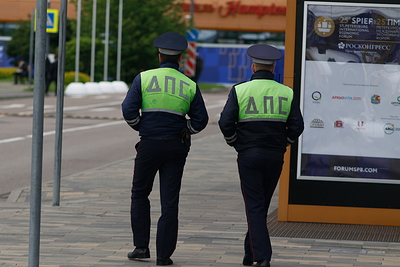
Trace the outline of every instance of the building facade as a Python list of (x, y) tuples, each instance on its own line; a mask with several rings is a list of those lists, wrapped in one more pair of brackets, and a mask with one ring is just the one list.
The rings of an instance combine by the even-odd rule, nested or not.
[[(184, 0), (182, 7), (185, 19), (189, 19), (192, 13), (195, 26), (202, 30), (212, 30), (238, 32), (246, 32), (261, 33), (265, 32), (274, 33), (284, 33), (286, 25), (286, 0), (238, 0), (234, 1), (224, 0), (193, 0), (193, 12), (191, 12), (191, 0)], [(7, 36), (17, 23), (23, 20), (29, 20), (36, 6), (36, 0), (0, 0), (0, 36)], [(69, 0), (67, 14), (68, 18), (76, 18), (76, 5)], [(60, 0), (48, 0), (49, 8), (60, 9)]]
[[(33, 11), (36, 7), (36, 0), (0, 0), (0, 22), (12, 22), (16, 23), (22, 20), (29, 20), (31, 15)], [(68, 3), (68, 10), (67, 14), (70, 19), (76, 17), (76, 10), (75, 5), (69, 0)], [(48, 0), (49, 8), (58, 9), (60, 8), (60, 0)]]
[[(204, 66), (199, 81), (214, 83), (236, 83), (249, 78), (251, 71), (249, 67), (251, 63), (246, 56), (246, 50), (249, 45), (256, 43), (268, 43), (283, 49), (284, 44), (286, 21), (286, 0), (184, 0), (182, 5), (183, 19), (190, 20), (193, 15), (194, 26), (199, 30), (197, 51), (198, 55), (204, 59)], [(0, 46), (5, 46), (10, 37), (12, 30), (16, 28), (21, 20), (29, 20), (36, 5), (36, 0), (0, 0)], [(76, 5), (69, 0), (67, 18), (76, 18)], [(60, 0), (49, 0), (49, 8), (60, 9)], [(4, 54), (0, 64), (5, 66), (8, 64)], [(282, 77), (281, 72), (277, 77)], [(281, 68), (283, 72), (283, 63)]]
[[(231, 31), (266, 32), (284, 32), (286, 23), (286, 0), (238, 0), (234, 1), (224, 0), (194, 0), (194, 10), (193, 14), (195, 26), (201, 29), (209, 29)], [(186, 0), (182, 7), (186, 16), (190, 16), (191, 0)]]

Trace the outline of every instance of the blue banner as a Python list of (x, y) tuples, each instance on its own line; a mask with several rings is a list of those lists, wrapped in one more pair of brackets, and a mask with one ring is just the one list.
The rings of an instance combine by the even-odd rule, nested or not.
[(10, 63), (10, 61), (13, 60), (9, 58), (6, 52), (7, 45), (7, 41), (0, 41), (0, 67), (13, 67)]
[[(198, 82), (203, 83), (234, 84), (249, 80), (252, 74), (251, 67), (252, 62), (250, 57), (246, 53), (247, 49), (250, 45), (246, 46), (240, 45), (227, 45), (221, 44), (217, 45), (211, 44), (197, 44), (197, 49), (198, 55), (203, 61), (203, 65)], [(284, 57), (275, 63), (275, 80), (282, 83), (283, 81)], [(283, 55), (285, 50), (281, 49)]]

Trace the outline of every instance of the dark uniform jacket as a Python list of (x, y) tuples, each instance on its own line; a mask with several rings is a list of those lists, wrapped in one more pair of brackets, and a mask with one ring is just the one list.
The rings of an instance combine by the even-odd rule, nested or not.
[[(291, 110), (286, 122), (274, 121), (256, 121), (238, 122), (239, 118), (239, 109), (235, 86), (233, 86), (229, 94), (229, 96), (220, 118), (219, 123), (220, 128), (228, 144), (234, 146), (238, 153), (243, 156), (251, 156), (262, 157), (279, 160), (283, 159), (287, 144), (297, 139), (303, 131), (304, 127), (303, 119), (301, 113), (298, 102), (294, 99), (291, 104)], [(259, 70), (252, 75), (251, 80), (256, 79), (264, 79), (273, 80), (274, 76), (272, 72), (264, 70)]]
[[(190, 109), (187, 115), (188, 115), (190, 119), (178, 115), (165, 112), (145, 112), (140, 115), (140, 110), (142, 106), (142, 99), (141, 76), (139, 73), (135, 78), (122, 104), (122, 112), (124, 118), (132, 128), (138, 131), (140, 136), (146, 138), (163, 138), (180, 134), (183, 128), (188, 128), (191, 134), (194, 134), (199, 132), (205, 128), (208, 122), (208, 114), (199, 88), (196, 85), (196, 93), (190, 105)], [(167, 60), (160, 63), (160, 68), (172, 68), (178, 70), (180, 65), (176, 62)]]

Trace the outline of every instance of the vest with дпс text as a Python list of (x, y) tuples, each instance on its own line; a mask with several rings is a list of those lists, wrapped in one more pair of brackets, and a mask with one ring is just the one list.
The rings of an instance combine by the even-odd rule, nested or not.
[(190, 104), (195, 96), (196, 90), (196, 83), (186, 76), (181, 73), (177, 70), (170, 68), (159, 68), (157, 69), (145, 71), (141, 73), (142, 103), (142, 112), (165, 112), (182, 116), (186, 115), (190, 108)]
[(290, 112), (293, 98), (293, 91), (292, 89), (273, 80), (255, 79), (235, 86), (239, 109), (239, 122), (258, 121), (269, 121), (286, 122)]

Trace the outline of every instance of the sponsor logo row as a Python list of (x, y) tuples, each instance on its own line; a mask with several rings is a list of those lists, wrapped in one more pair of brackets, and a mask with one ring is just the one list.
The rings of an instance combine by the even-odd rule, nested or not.
[[(383, 129), (382, 129), (385, 134), (390, 135), (394, 133), (396, 131), (400, 131), (400, 127), (395, 127), (395, 124), (391, 123), (388, 123), (384, 124)], [(325, 128), (325, 124), (323, 120), (316, 118), (312, 120), (310, 124), (310, 128)], [(357, 125), (347, 125), (357, 130), (366, 130), (366, 122), (364, 121), (357, 121)], [(335, 128), (345, 128), (345, 122), (341, 120), (335, 120), (333, 126)]]
[[(336, 100), (362, 100), (362, 97), (358, 96), (347, 96), (337, 95), (333, 95), (331, 98), (331, 99)], [(321, 99), (322, 101), (322, 96), (321, 92), (317, 91), (314, 91), (311, 95), (312, 98), (314, 103), (320, 103)], [(373, 94), (370, 98), (370, 103), (376, 105), (381, 103), (381, 96), (376, 94)], [(392, 99), (395, 100), (391, 102), (391, 105), (396, 106), (400, 106), (400, 97), (399, 95), (396, 99)]]
[(347, 43), (341, 42), (339, 43), (338, 44), (338, 48), (341, 49), (350, 49), (363, 51), (367, 50), (376, 51), (376, 50), (383, 51), (388, 51), (392, 49), (391, 45), (386, 44), (382, 44), (358, 43)]

